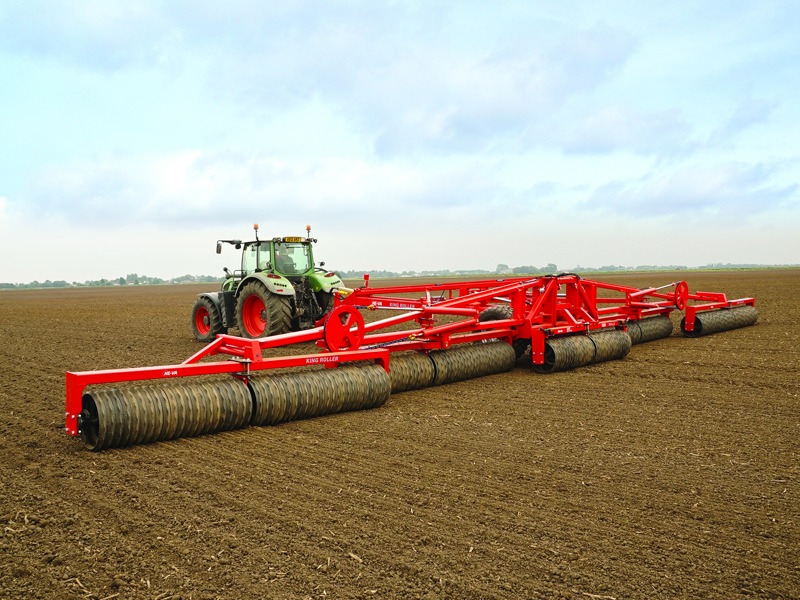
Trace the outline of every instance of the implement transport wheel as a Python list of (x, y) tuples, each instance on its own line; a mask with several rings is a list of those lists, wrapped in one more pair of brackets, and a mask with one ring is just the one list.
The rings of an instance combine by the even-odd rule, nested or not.
[(505, 304), (503, 305), (496, 305), (488, 307), (481, 312), (479, 316), (479, 322), (493, 321), (513, 318), (513, 310), (510, 305)]
[(285, 333), (291, 331), (291, 306), (289, 298), (271, 293), (261, 281), (252, 281), (243, 288), (237, 300), (236, 311), (236, 317), (240, 335), (247, 338), (256, 338)]
[[(512, 307), (508, 304), (490, 306), (482, 311), (479, 316), (479, 322), (483, 322), (510, 319), (514, 316)], [(524, 338), (518, 338), (513, 340), (512, 347), (514, 348), (517, 359), (521, 359), (530, 349), (530, 339)]]
[(221, 316), (218, 308), (214, 302), (209, 298), (205, 297), (198, 297), (195, 302), (192, 309), (190, 322), (193, 334), (196, 340), (207, 343), (214, 340), (218, 334), (226, 333), (226, 328), (223, 327)]
[(355, 307), (340, 305), (328, 314), (324, 326), (324, 337), (327, 348), (332, 352), (354, 350), (359, 348), (365, 332), (365, 325), (363, 317)]

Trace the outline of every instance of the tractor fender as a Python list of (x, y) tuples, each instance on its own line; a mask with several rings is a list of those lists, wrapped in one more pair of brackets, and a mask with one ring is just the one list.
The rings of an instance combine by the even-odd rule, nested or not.
[(294, 287), (288, 279), (276, 274), (270, 274), (268, 277), (266, 273), (253, 273), (242, 280), (237, 287), (236, 295), (237, 297), (242, 289), (251, 282), (257, 280), (264, 284), (269, 292), (277, 295), (294, 297), (295, 293)]
[(221, 317), (223, 326), (226, 328), (235, 326), (235, 296), (233, 291), (223, 289), (221, 292), (206, 292), (198, 294), (195, 302), (202, 298), (207, 298), (215, 305), (218, 310)]
[(206, 298), (212, 301), (217, 308), (222, 311), (222, 292), (205, 292), (197, 295), (196, 300), (203, 298)]
[(342, 281), (336, 273), (329, 271), (319, 270), (309, 275), (310, 284), (312, 291), (329, 293), (334, 289), (343, 288), (344, 286)]

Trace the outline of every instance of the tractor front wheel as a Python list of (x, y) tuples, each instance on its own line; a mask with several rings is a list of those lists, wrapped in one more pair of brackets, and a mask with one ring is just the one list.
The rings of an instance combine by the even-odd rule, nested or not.
[(271, 293), (261, 281), (253, 281), (245, 286), (238, 296), (236, 308), (236, 317), (240, 335), (249, 338), (256, 338), (285, 333), (291, 330), (291, 320), (292, 312), (289, 298)]
[(193, 334), (196, 340), (207, 343), (214, 340), (218, 334), (226, 333), (226, 330), (223, 326), (219, 309), (216, 305), (210, 298), (201, 296), (196, 299), (192, 309), (190, 322)]

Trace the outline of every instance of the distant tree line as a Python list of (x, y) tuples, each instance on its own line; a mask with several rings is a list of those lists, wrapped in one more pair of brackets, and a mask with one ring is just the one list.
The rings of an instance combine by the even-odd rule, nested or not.
[[(429, 277), (441, 277), (511, 275), (538, 275), (559, 273), (557, 264), (549, 263), (542, 267), (527, 265), (513, 267), (500, 263), (494, 271), (477, 269), (404, 271), (398, 272), (386, 270), (341, 270), (336, 272), (342, 279), (361, 279), (365, 273), (372, 278)], [(221, 283), (225, 278), (206, 275), (198, 276), (188, 274), (170, 279), (165, 279), (132, 273), (126, 276), (113, 279), (88, 280), (83, 282), (69, 282), (62, 280), (40, 282), (35, 280), (28, 283), (14, 283), (0, 282), (0, 289), (66, 288), (73, 287), (93, 287), (198, 283)], [(584, 267), (579, 265), (569, 269), (568, 272), (585, 273), (646, 271), (717, 270), (754, 269), (761, 268), (798, 268), (799, 264), (768, 265), (756, 264), (712, 263), (698, 267), (690, 268), (684, 265), (640, 265), (633, 268), (619, 265), (606, 265), (599, 267)]]
[(223, 277), (186, 275), (165, 279), (132, 273), (126, 276), (113, 279), (102, 278), (97, 280), (87, 280), (83, 282), (59, 280), (54, 281), (48, 280), (41, 282), (35, 280), (28, 283), (14, 283), (0, 282), (0, 289), (23, 289), (46, 288), (93, 287), (100, 287), (134, 285), (151, 285), (197, 283), (218, 283), (222, 281)]

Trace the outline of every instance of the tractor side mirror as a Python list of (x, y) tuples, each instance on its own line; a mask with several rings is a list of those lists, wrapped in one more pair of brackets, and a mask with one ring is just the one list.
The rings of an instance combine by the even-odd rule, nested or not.
[(325, 266), (325, 262), (324, 261), (320, 261), (319, 265), (321, 266), (319, 267), (323, 267)]
[(221, 242), (218, 241), (216, 244), (216, 252), (217, 254), (221, 254), (222, 249), (222, 245)]

